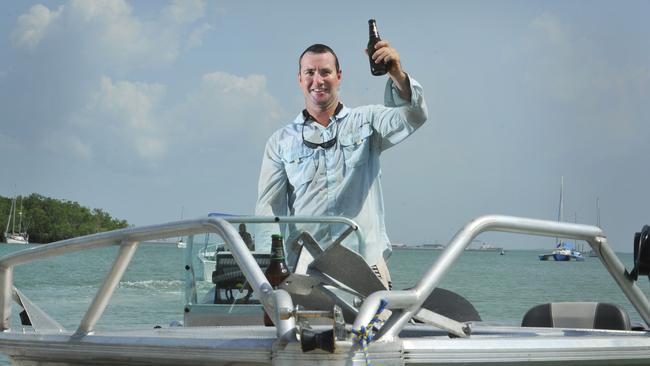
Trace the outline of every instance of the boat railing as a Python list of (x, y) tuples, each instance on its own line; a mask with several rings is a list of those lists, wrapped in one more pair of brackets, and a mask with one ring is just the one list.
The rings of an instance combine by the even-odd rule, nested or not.
[(358, 329), (371, 321), (382, 300), (387, 301), (389, 309), (394, 311), (381, 329), (378, 338), (384, 340), (390, 340), (397, 336), (407, 323), (420, 309), (424, 302), (438, 285), (450, 268), (474, 239), (483, 232), (505, 232), (580, 240), (585, 240), (598, 255), (602, 263), (620, 287), (630, 302), (635, 308), (646, 324), (650, 327), (650, 302), (636, 284), (626, 274), (626, 269), (610, 247), (604, 232), (598, 227), (594, 226), (498, 215), (486, 215), (473, 220), (458, 232), (437, 259), (425, 273), (416, 286), (409, 290), (397, 291), (379, 291), (372, 294), (365, 299), (354, 322), (354, 329)]
[(283, 289), (274, 290), (269, 283), (237, 231), (231, 224), (240, 222), (271, 223), (332, 223), (345, 224), (347, 228), (338, 239), (340, 241), (353, 232), (357, 235), (359, 242), (363, 244), (363, 237), (356, 223), (349, 219), (337, 217), (229, 217), (227, 218), (206, 218), (191, 220), (185, 220), (150, 226), (129, 228), (85, 236), (34, 247), (6, 255), (0, 259), (0, 331), (9, 331), (11, 327), (12, 301), (18, 301), (25, 308), (36, 309), (40, 318), (44, 319), (54, 328), (63, 331), (61, 326), (35, 306), (14, 286), (13, 271), (15, 266), (48, 258), (103, 247), (118, 246), (119, 250), (111, 268), (104, 279), (76, 331), (74, 335), (80, 337), (93, 332), (138, 247), (140, 242), (182, 236), (190, 236), (206, 232), (220, 235), (227, 244), (236, 261), (252, 288), (257, 293), (264, 308), (273, 318), (276, 325), (278, 338), (294, 337), (295, 319), (280, 319), (280, 309), (294, 309), (290, 295)]
[[(282, 289), (274, 290), (270, 285), (237, 231), (231, 224), (242, 222), (271, 223), (342, 223), (349, 226), (335, 242), (340, 242), (353, 231), (358, 237), (359, 242), (363, 244), (363, 237), (355, 222), (344, 218), (300, 217), (229, 217), (225, 218), (210, 218), (180, 221), (138, 228), (129, 228), (86, 236), (30, 248), (0, 258), (0, 331), (10, 330), (12, 301), (18, 297), (24, 303), (29, 301), (13, 286), (13, 268), (18, 265), (55, 256), (101, 247), (116, 246), (120, 248), (113, 265), (85, 314), (75, 334), (80, 337), (93, 332), (111, 297), (134, 254), (140, 242), (183, 235), (188, 236), (208, 232), (220, 235), (225, 242), (250, 285), (258, 295), (264, 308), (271, 316), (277, 326), (277, 337), (283, 339), (295, 336), (295, 319), (282, 315), (294, 309), (290, 294)], [(394, 339), (413, 316), (417, 314), (425, 300), (430, 296), (454, 263), (477, 236), (485, 232), (506, 232), (581, 240), (585, 240), (598, 255), (602, 263), (617, 283), (646, 324), (650, 327), (650, 303), (645, 295), (627, 275), (625, 268), (608, 244), (606, 236), (600, 228), (593, 226), (508, 216), (490, 215), (476, 218), (460, 230), (412, 289), (401, 291), (380, 291), (370, 294), (363, 302), (353, 325), (353, 329), (360, 329), (371, 322), (383, 299), (387, 302), (392, 314), (381, 328), (376, 340), (383, 341)], [(191, 250), (186, 250), (187, 256), (191, 256)]]

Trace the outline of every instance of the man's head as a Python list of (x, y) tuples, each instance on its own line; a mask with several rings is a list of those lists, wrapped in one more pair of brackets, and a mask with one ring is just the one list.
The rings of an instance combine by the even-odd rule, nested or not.
[(335, 52), (329, 46), (322, 44), (314, 44), (306, 48), (302, 53), (299, 58), (299, 70), (300, 72), (302, 59), (305, 54), (309, 52), (309, 53), (320, 54), (329, 53), (334, 56), (336, 73), (340, 71), (340, 67), (338, 58)]
[(239, 226), (239, 231), (241, 232), (245, 232), (246, 230), (246, 225), (243, 223), (242, 222)]
[(322, 109), (335, 108), (338, 103), (338, 90), (341, 79), (341, 72), (337, 56), (331, 48), (322, 44), (314, 44), (306, 49), (301, 55), (299, 59), (299, 65), (298, 80), (305, 97), (305, 102), (308, 108)]

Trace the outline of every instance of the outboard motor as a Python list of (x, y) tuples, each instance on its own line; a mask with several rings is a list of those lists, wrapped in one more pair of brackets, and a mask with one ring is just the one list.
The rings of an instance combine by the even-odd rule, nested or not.
[(650, 226), (644, 225), (640, 232), (635, 233), (634, 242), (634, 267), (628, 275), (630, 279), (636, 281), (639, 275), (648, 275), (650, 280)]

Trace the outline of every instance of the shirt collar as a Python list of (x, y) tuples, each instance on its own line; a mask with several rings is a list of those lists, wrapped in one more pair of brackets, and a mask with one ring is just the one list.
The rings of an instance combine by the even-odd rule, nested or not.
[[(338, 121), (345, 117), (349, 112), (349, 108), (345, 107), (340, 101), (336, 108), (332, 117), (333, 121)], [(315, 117), (314, 119), (305, 108), (299, 115), (298, 115), (294, 121), (294, 123), (298, 123), (301, 124), (309, 120), (315, 121)]]

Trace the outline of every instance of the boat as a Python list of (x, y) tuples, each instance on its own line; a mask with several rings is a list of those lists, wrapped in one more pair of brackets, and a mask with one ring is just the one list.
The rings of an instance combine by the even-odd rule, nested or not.
[(498, 247), (487, 243), (481, 243), (478, 248), (472, 248), (470, 247), (465, 250), (469, 251), (473, 251), (490, 252), (502, 252), (503, 248), (502, 247)]
[[(19, 220), (18, 227), (18, 231), (15, 231), (16, 217), (16, 199), (15, 196), (12, 200), (10, 211), (8, 217), (6, 228), (4, 233), (5, 243), (10, 244), (29, 244), (29, 236), (25, 229), (23, 232), (22, 223), (22, 197), (20, 204), (20, 209), (18, 212)], [(11, 225), (11, 232), (9, 232), (9, 228)]]
[[(180, 249), (182, 249), (186, 248), (186, 244), (183, 237), (181, 237), (183, 236), (179, 237), (176, 243), (176, 247)], [(183, 217), (183, 211), (184, 207), (182, 207), (181, 210), (180, 218), (182, 221)]]
[[(201, 218), (141, 227), (133, 227), (65, 240), (8, 254), (0, 258), (0, 350), (15, 365), (79, 365), (83, 364), (124, 365), (369, 365), (543, 365), (615, 365), (650, 364), (650, 302), (635, 281), (650, 274), (650, 225), (634, 235), (635, 267), (627, 270), (609, 245), (606, 234), (596, 226), (500, 215), (489, 215), (476, 218), (462, 226), (413, 287), (402, 290), (387, 290), (360, 255), (347, 247), (351, 241), (357, 242), (361, 253), (365, 246), (363, 231), (354, 221), (341, 217), (255, 217)], [(522, 323), (483, 321), (475, 306), (463, 296), (438, 286), (446, 275), (459, 275), (452, 269), (478, 234), (494, 232), (565, 238), (583, 241), (600, 253), (601, 263), (644, 323), (633, 323), (623, 306), (591, 297), (578, 302), (553, 298), (552, 302), (536, 304), (523, 314), (516, 314)], [(125, 271), (142, 262), (132, 261), (140, 242), (150, 242), (178, 236), (188, 236), (183, 275), (185, 280), (184, 303), (168, 326), (115, 330), (99, 330), (97, 325)], [(18, 266), (56, 256), (62, 256), (103, 247), (117, 247), (114, 262), (75, 329), (65, 329), (56, 319), (56, 314), (47, 313), (21, 291)], [(229, 250), (230, 259), (259, 301), (257, 305), (216, 304), (199, 297), (202, 282), (195, 274), (193, 236), (207, 233), (219, 235)], [(242, 222), (300, 229), (286, 236), (286, 249), (297, 250), (296, 260), (289, 263), (292, 273), (278, 288), (272, 288), (264, 275), (262, 267), (241, 238), (236, 227)], [(327, 244), (316, 241), (314, 234), (299, 223), (314, 225), (341, 225), (345, 228)], [(276, 326), (265, 327), (262, 322), (262, 309), (268, 313)], [(242, 306), (254, 313), (229, 313), (223, 309)], [(124, 307), (131, 317), (140, 313)], [(221, 286), (220, 279), (215, 278), (214, 287)]]
[(178, 239), (176, 243), (177, 248), (182, 249), (186, 248), (186, 244), (183, 238), (182, 237)]
[[(555, 261), (569, 261), (573, 259), (575, 261), (584, 261), (585, 259), (583, 253), (575, 249), (575, 244), (560, 241), (557, 237), (556, 242), (555, 249), (549, 253), (538, 255), (539, 261), (547, 261), (551, 259)], [(564, 180), (562, 176), (558, 213), (558, 222), (563, 222), (563, 185)]]
[(575, 247), (573, 243), (561, 242), (563, 243), (558, 243), (556, 248), (550, 253), (539, 255), (539, 260), (544, 261), (551, 259), (555, 261), (572, 261), (570, 260), (579, 261), (584, 261), (585, 259), (584, 255), (579, 251), (575, 250)]

